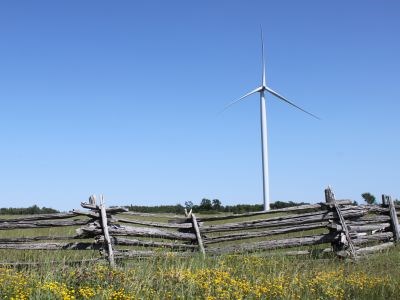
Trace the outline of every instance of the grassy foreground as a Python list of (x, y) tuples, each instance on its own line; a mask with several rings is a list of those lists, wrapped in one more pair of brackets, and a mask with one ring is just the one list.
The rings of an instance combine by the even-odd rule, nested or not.
[(0, 299), (400, 299), (400, 252), (398, 248), (354, 263), (334, 259), (320, 260), (309, 258), (262, 257), (255, 255), (232, 255), (203, 259), (196, 257), (183, 259), (171, 256), (162, 256), (150, 259), (133, 260), (112, 270), (102, 263), (83, 264), (79, 266), (55, 265), (48, 265), (20, 269), (0, 267)]

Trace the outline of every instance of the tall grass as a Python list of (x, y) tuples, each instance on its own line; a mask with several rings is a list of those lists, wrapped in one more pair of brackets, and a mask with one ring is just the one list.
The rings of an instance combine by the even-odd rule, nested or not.
[(354, 262), (331, 259), (322, 260), (309, 258), (265, 257), (256, 254), (250, 255), (233, 255), (203, 258), (197, 256), (189, 258), (179, 258), (172, 255), (160, 255), (151, 259), (140, 259), (119, 262), (117, 269), (109, 269), (106, 263), (84, 263), (73, 266), (65, 264), (56, 265), (49, 263), (34, 267), (0, 268), (0, 299), (400, 299), (399, 287), (400, 279), (400, 249), (396, 249)]

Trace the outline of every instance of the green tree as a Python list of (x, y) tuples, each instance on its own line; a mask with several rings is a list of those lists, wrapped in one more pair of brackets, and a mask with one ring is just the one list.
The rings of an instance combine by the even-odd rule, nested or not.
[(198, 207), (202, 210), (211, 210), (212, 208), (212, 204), (211, 200), (204, 198), (201, 200), (200, 207)]
[(192, 201), (185, 201), (185, 208), (188, 210), (192, 209), (194, 205)]
[(212, 202), (212, 209), (217, 211), (221, 209), (222, 205), (220, 200), (218, 199), (213, 199)]
[(363, 199), (364, 199), (366, 203), (370, 204), (374, 204), (376, 203), (376, 199), (375, 196), (367, 192), (368, 193), (364, 193), (361, 195)]

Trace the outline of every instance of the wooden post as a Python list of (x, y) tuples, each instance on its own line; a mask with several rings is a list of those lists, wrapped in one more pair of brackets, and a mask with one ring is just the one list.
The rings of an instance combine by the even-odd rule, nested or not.
[(94, 205), (96, 205), (96, 195), (91, 195), (89, 198), (89, 204)]
[(397, 216), (396, 209), (393, 201), (391, 197), (389, 196), (385, 196), (387, 202), (389, 206), (390, 215), (392, 228), (394, 240), (397, 244), (400, 240), (400, 233), (399, 222)]
[(328, 188), (324, 190), (325, 194), (325, 199), (326, 203), (328, 203), (329, 204), (334, 202), (335, 201), (333, 192), (332, 191), (329, 185)]
[(341, 223), (343, 231), (344, 231), (346, 238), (350, 251), (350, 253), (353, 259), (356, 259), (356, 252), (351, 238), (349, 232), (347, 225), (340, 209), (335, 200), (334, 201), (334, 206)]
[(329, 186), (328, 187), (325, 191), (325, 197), (326, 203), (331, 204), (331, 208), (333, 205), (333, 207), (335, 211), (338, 216), (342, 230), (343, 231), (349, 247), (351, 256), (354, 259), (356, 259), (356, 252), (351, 238), (349, 232), (349, 230), (339, 206), (336, 201), (335, 198), (334, 194)]
[(114, 256), (111, 242), (108, 230), (107, 221), (106, 208), (104, 204), (104, 200), (102, 195), (101, 198), (101, 202), (99, 207), (100, 211), (102, 228), (104, 237), (104, 240), (107, 247), (106, 248), (108, 256), (108, 260), (111, 267), (115, 267)]
[(386, 202), (386, 198), (387, 196), (383, 194), (382, 195), (382, 206), (387, 207), (388, 205), (387, 200)]
[(196, 236), (200, 252), (202, 253), (203, 257), (205, 257), (205, 250), (202, 239), (200, 231), (198, 225), (197, 220), (194, 214), (192, 212), (191, 214), (192, 224), (195, 231)]

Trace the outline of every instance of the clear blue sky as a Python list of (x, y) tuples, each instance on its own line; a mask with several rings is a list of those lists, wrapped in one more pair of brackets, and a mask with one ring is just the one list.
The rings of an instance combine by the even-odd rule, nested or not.
[(223, 204), (262, 203), (259, 101), (257, 94), (219, 115), (226, 104), (259, 85), (261, 73), (260, 56), (260, 23), (264, 29), (268, 85), (299, 105), (323, 118), (318, 121), (269, 96), (267, 100), (270, 152), (271, 200), (316, 202), (323, 201), (323, 190), (328, 184), (332, 185), (337, 197), (361, 200), (360, 193), (370, 192), (379, 197), (384, 192), (400, 199), (400, 123), (399, 119), (400, 105), (400, 5), (398, 1), (183, 1), (1, 1), (0, 9), (0, 207), (38, 205), (67, 210), (76, 208), (93, 193), (103, 193), (108, 204), (161, 205), (183, 203), (188, 200), (198, 203), (203, 197), (220, 199)]

